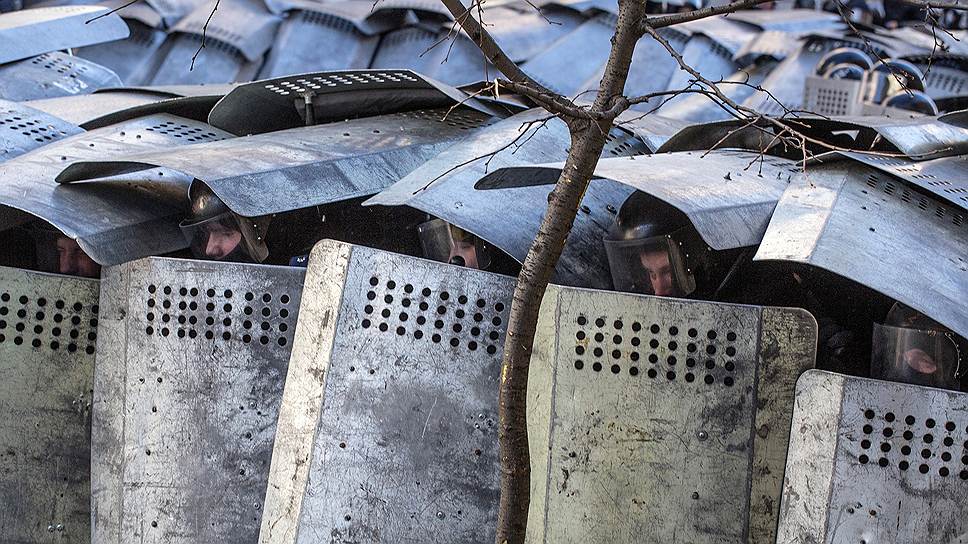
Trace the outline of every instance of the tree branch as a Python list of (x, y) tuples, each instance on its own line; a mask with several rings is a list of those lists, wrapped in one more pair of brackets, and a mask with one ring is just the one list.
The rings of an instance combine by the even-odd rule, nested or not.
[(905, 3), (925, 8), (960, 10), (968, 10), (968, 4), (964, 4), (957, 2), (945, 2), (930, 0), (901, 0)]
[(736, 11), (751, 8), (758, 5), (774, 1), (775, 0), (740, 0), (724, 5), (707, 7), (682, 13), (676, 13), (651, 17), (645, 16), (640, 29), (642, 33), (646, 33), (646, 27), (657, 29), (706, 18), (717, 15), (732, 13)]

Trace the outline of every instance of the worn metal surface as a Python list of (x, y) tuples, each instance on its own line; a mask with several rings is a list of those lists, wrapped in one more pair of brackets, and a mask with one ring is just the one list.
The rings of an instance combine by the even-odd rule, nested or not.
[(83, 132), (81, 128), (69, 122), (31, 107), (26, 104), (0, 100), (0, 163), (4, 162), (29, 151), (66, 137)]
[[(476, 234), (520, 262), (524, 260), (547, 206), (549, 187), (535, 186), (486, 191), (476, 190), (473, 186), (489, 172), (499, 168), (564, 160), (569, 140), (565, 125), (556, 119), (540, 123), (548, 115), (540, 110), (531, 110), (504, 120), (471, 135), (461, 142), (441, 152), (388, 189), (369, 200), (364, 204), (405, 205), (424, 211)], [(631, 192), (629, 188), (613, 182), (592, 183), (583, 198), (583, 206), (574, 223), (568, 242), (558, 263), (555, 281), (569, 285), (607, 288), (612, 284), (602, 240), (614, 220), (614, 215)], [(635, 150), (641, 153), (648, 151), (641, 142), (626, 149), (613, 148), (615, 156)], [(521, 145), (510, 145), (516, 141)]]
[(262, 544), (371, 541), (439, 543), (492, 541), (498, 500), (497, 393), (504, 336), (514, 278), (323, 240), (312, 251), (279, 421), (260, 538)]
[(166, 98), (170, 95), (138, 90), (124, 89), (106, 89), (99, 92), (88, 94), (67, 96), (28, 101), (27, 105), (80, 126), (100, 117), (134, 107), (153, 103)]
[[(687, 123), (705, 123), (733, 118), (729, 109), (725, 108), (719, 103), (702, 94), (684, 94), (665, 101), (659, 111), (663, 115), (683, 121), (683, 127)], [(751, 65), (724, 78), (725, 83), (719, 86), (719, 90), (734, 101), (740, 104), (754, 94), (756, 86), (760, 85), (776, 65), (773, 61), (762, 59), (758, 63)]]
[(906, 60), (913, 62), (924, 73), (925, 83), (925, 92), (932, 98), (937, 100), (968, 95), (968, 64), (963, 56), (945, 56), (935, 57), (931, 55), (923, 56), (908, 57)]
[(776, 30), (792, 32), (805, 32), (817, 30), (828, 30), (835, 29), (845, 26), (839, 14), (825, 11), (809, 9), (794, 9), (792, 10), (743, 10), (729, 15), (730, 19), (752, 25), (760, 30)]
[(415, 24), (391, 31), (382, 38), (379, 48), (373, 58), (371, 66), (379, 69), (407, 68), (452, 85), (467, 84), (485, 80), (488, 73), (495, 73), (495, 69), (485, 62), (479, 51), (463, 39), (459, 39), (452, 49), (448, 41), (448, 32), (453, 23), (449, 23), (445, 26), (437, 24)]
[[(709, 37), (702, 34), (694, 34), (684, 46), (678, 50), (687, 64), (711, 81), (719, 81), (727, 78), (740, 68), (732, 59), (733, 51)], [(678, 63), (665, 87), (674, 90), (689, 88), (694, 78), (685, 71), (678, 68)]]
[(0, 531), (3, 542), (23, 543), (90, 542), (90, 424), (98, 309), (98, 281), (0, 267), (0, 380), (2, 384), (0, 430)]
[(159, 114), (168, 114), (188, 119), (204, 122), (215, 103), (230, 90), (221, 86), (198, 86), (197, 92), (182, 96), (161, 89), (135, 88), (109, 89), (87, 95), (81, 95), (28, 102), (31, 106), (55, 115), (63, 113), (65, 119), (70, 120), (85, 129), (90, 130), (128, 121), (142, 117)]
[(127, 26), (117, 13), (108, 15), (109, 9), (101, 6), (83, 6), (78, 5), (40, 8), (11, 12), (0, 15), (0, 64), (26, 59), (45, 53), (123, 39), (129, 35)]
[(794, 380), (814, 363), (817, 328), (814, 319), (804, 310), (743, 306), (553, 287), (544, 296), (529, 381), (529, 431), (532, 447), (532, 492), (528, 542), (535, 543), (574, 541), (715, 543), (772, 541), (778, 512), (784, 457), (792, 411)]
[(121, 80), (110, 70), (84, 59), (61, 52), (55, 51), (32, 58), (0, 66), (0, 98), (17, 101), (21, 101), (89, 93), (99, 88), (121, 86)]
[(964, 212), (907, 187), (900, 181), (865, 165), (850, 161), (815, 166), (790, 184), (778, 203), (754, 260), (780, 260), (797, 262), (819, 267), (843, 276), (876, 290), (920, 311), (963, 336), (968, 336), (968, 306), (964, 305), (968, 284), (968, 224)]
[(468, 96), (461, 91), (424, 77), (410, 70), (353, 70), (340, 72), (306, 74), (255, 82), (238, 86), (226, 95), (213, 109), (208, 120), (213, 125), (239, 135), (276, 131), (305, 125), (305, 102), (307, 96), (313, 101), (316, 123), (328, 120), (342, 120), (408, 110), (447, 107), (457, 104), (488, 114), (497, 113), (484, 103)]
[(103, 340), (97, 354), (92, 442), (92, 540), (107, 544), (159, 542), (173, 543), (224, 542), (253, 543), (257, 539), (277, 418), (297, 318), (304, 274), (301, 268), (151, 258), (104, 270), (101, 294)]
[[(659, 198), (686, 214), (703, 239), (714, 249), (721, 250), (757, 245), (761, 240), (777, 202), (798, 170), (797, 164), (790, 160), (743, 151), (719, 150), (701, 154), (691, 152), (669, 153), (629, 158), (604, 158), (596, 167), (594, 177), (617, 182)], [(477, 189), (494, 189), (519, 185), (551, 185), (559, 178), (562, 164), (530, 166), (497, 170), (483, 178), (477, 185)], [(592, 185), (601, 182), (593, 179)]]
[(968, 403), (968, 395), (939, 389), (810, 371), (798, 382), (791, 440), (781, 510), (778, 543), (815, 542), (820, 544), (850, 542), (906, 543), (911, 542), (962, 542), (968, 531), (968, 524), (962, 514), (968, 473), (963, 455)]
[(176, 171), (191, 179), (201, 180), (214, 191), (227, 206), (239, 215), (253, 217), (282, 212), (373, 194), (389, 186), (451, 145), (488, 123), (490, 118), (472, 110), (454, 110), (443, 120), (446, 109), (422, 110), (262, 134), (172, 150), (159, 150), (137, 155), (117, 156), (101, 161), (76, 162), (63, 170), (56, 180), (82, 187), (88, 184), (75, 182), (130, 175), (155, 177), (153, 170)]
[[(158, 53), (167, 37), (167, 33), (163, 29), (128, 18), (126, 22), (130, 32), (128, 39), (114, 43), (94, 45), (80, 49), (75, 54), (112, 70), (128, 85), (146, 84), (150, 80), (159, 60)], [(139, 3), (132, 6), (147, 6)], [(129, 8), (124, 8), (123, 13)]]
[[(268, 11), (263, 2), (256, 0), (214, 0), (197, 7), (188, 15), (178, 22), (172, 30), (173, 35), (160, 53), (165, 55), (155, 71), (151, 84), (225, 83), (248, 80), (255, 76), (264, 55), (272, 44), (280, 19)], [(219, 17), (210, 17), (215, 1), (219, 1)], [(204, 33), (205, 47), (199, 52)]]
[[(379, 36), (372, 32), (367, 24), (358, 25), (354, 19), (345, 17), (337, 10), (326, 9), (331, 6), (316, 1), (286, 2), (287, 16), (280, 26), (271, 49), (259, 73), (260, 79), (327, 70), (341, 70), (368, 67), (379, 43)], [(320, 47), (327, 48), (327, 54), (320, 54)], [(374, 7), (371, 1), (368, 6)]]
[[(614, 32), (615, 15), (603, 13), (591, 18), (560, 38), (552, 45), (523, 64), (522, 68), (534, 79), (550, 89), (566, 95), (573, 96), (587, 88), (586, 82), (595, 81), (607, 57), (610, 46), (609, 40)], [(575, 55), (574, 51), (582, 51), (581, 55)]]
[(930, 193), (949, 204), (959, 208), (962, 213), (968, 213), (968, 159), (964, 156), (954, 156), (915, 162), (903, 158), (855, 153), (844, 153), (849, 157), (899, 178), (912, 185)]
[[(120, 155), (158, 147), (166, 148), (231, 137), (225, 133), (204, 124), (167, 115), (157, 115), (68, 137), (7, 161), (0, 172), (0, 203), (5, 207), (23, 211), (50, 223), (77, 241), (92, 258), (102, 264), (116, 264), (149, 255), (172, 251), (185, 247), (186, 243), (176, 224), (183, 218), (188, 184), (192, 181), (169, 171), (158, 179), (130, 179), (122, 184), (90, 184), (83, 187), (61, 186), (54, 179), (68, 163), (103, 156)], [(12, 225), (4, 224), (0, 230)]]

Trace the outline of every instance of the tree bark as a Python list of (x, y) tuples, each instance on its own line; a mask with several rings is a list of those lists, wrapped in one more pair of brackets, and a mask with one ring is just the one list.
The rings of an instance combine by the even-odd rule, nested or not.
[[(518, 277), (511, 307), (502, 365), (499, 412), (499, 437), (501, 452), (501, 494), (496, 535), (496, 544), (521, 544), (525, 539), (530, 501), (530, 457), (527, 428), (527, 393), (529, 368), (540, 305), (577, 214), (578, 209), (602, 152), (613, 119), (596, 120), (564, 118), (570, 129), (571, 145), (563, 170), (549, 197), (548, 208)], [(612, 38), (612, 48), (592, 111), (598, 113), (611, 109), (617, 100), (621, 100), (635, 45), (639, 37), (638, 23), (644, 15), (645, 0), (620, 0), (616, 33)]]

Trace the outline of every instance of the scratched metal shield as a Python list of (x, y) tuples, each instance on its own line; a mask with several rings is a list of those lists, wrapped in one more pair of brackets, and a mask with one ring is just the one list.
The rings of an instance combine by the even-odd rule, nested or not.
[(90, 542), (90, 444), (91, 406), (98, 310), (98, 281), (0, 267), (0, 413), (0, 505), (0, 533), (3, 541), (19, 543)]
[(278, 412), (298, 312), (304, 269), (296, 268), (155, 258), (104, 269), (101, 295), (103, 340), (97, 353), (92, 440), (92, 540), (101, 543), (193, 543), (216, 542), (251, 543), (257, 539)]
[(822, 371), (809, 371), (798, 382), (777, 542), (855, 543), (859, 542), (893, 544), (917, 542), (962, 543), (968, 534), (968, 521), (963, 514), (968, 491), (968, 458), (964, 457), (968, 436), (968, 394), (918, 386), (846, 376)]
[(118, 76), (110, 70), (87, 60), (58, 51), (54, 51), (31, 58), (0, 66), (0, 98), (15, 101), (21, 101), (89, 93), (104, 87), (117, 87), (123, 85)]
[(497, 399), (501, 356), (514, 279), (483, 272), (331, 241), (322, 241), (313, 249), (307, 272), (304, 298), (280, 414), (260, 539), (264, 543), (371, 542), (493, 542), (498, 499)]
[(724, 304), (559, 287), (552, 287), (545, 295), (534, 346), (529, 384), (529, 433), (533, 455), (529, 542), (697, 543), (772, 542), (775, 531), (795, 380), (815, 362), (816, 322), (805, 310)]
[(0, 100), (0, 163), (47, 144), (84, 131), (81, 128), (67, 121), (21, 103)]

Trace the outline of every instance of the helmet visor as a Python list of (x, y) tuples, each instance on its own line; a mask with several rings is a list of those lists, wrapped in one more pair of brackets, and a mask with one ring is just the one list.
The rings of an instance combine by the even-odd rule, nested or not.
[(953, 334), (948, 332), (895, 327), (874, 323), (873, 331), (872, 376), (879, 379), (946, 388), (957, 388), (957, 376), (961, 355), (959, 345)]
[(424, 255), (428, 259), (471, 268), (483, 269), (487, 267), (489, 259), (484, 243), (477, 236), (440, 219), (436, 219), (417, 226)]
[(695, 290), (695, 279), (688, 269), (679, 246), (673, 235), (664, 235), (644, 239), (624, 240), (604, 240), (614, 288), (619, 291), (662, 296), (680, 297), (688, 295)]
[(189, 243), (192, 253), (196, 258), (208, 260), (245, 260), (247, 254), (244, 248), (242, 232), (234, 216), (230, 211), (205, 220), (193, 223), (182, 223), (180, 227), (185, 238)]

